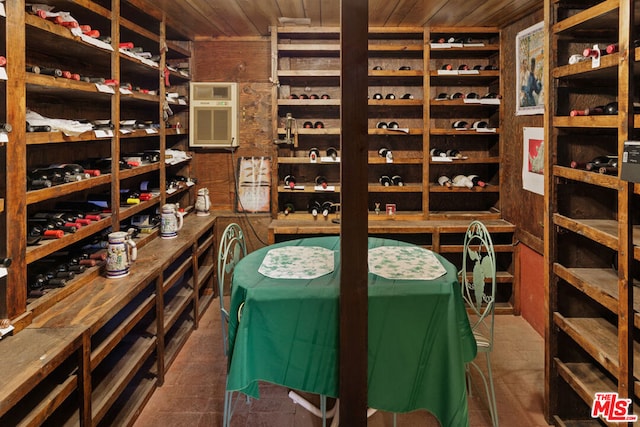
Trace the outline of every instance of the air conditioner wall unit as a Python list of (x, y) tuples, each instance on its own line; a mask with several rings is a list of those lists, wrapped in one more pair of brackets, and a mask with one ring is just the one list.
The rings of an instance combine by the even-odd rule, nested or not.
[(193, 147), (206, 148), (230, 148), (239, 146), (238, 94), (238, 87), (236, 82), (190, 82), (189, 146)]

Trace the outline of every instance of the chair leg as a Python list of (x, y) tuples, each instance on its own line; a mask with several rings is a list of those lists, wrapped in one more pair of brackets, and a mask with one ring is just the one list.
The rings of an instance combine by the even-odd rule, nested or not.
[(326, 409), (326, 395), (320, 395), (320, 409), (322, 417), (322, 427), (326, 427), (327, 416)]
[[(476, 369), (482, 380), (485, 389), (485, 393), (487, 398), (487, 403), (491, 418), (493, 427), (498, 427), (498, 416), (494, 385), (489, 353), (485, 353), (487, 364), (487, 376), (486, 378), (481, 368), (474, 362), (470, 362), (467, 366), (472, 366)], [(468, 372), (470, 375), (470, 370)]]
[(493, 425), (493, 427), (498, 427), (498, 418), (497, 405), (494, 384), (490, 356), (490, 352), (485, 354), (486, 357), (488, 373), (489, 393), (488, 397)]
[(231, 412), (232, 396), (233, 392), (231, 391), (225, 391), (224, 409), (223, 418), (223, 427), (229, 427), (230, 424)]

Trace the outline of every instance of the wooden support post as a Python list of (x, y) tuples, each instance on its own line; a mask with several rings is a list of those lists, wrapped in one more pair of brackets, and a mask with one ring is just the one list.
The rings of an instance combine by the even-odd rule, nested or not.
[(368, 320), (367, 265), (368, 210), (367, 157), (367, 97), (368, 77), (367, 73), (368, 47), (368, 0), (341, 1), (341, 169), (340, 173), (341, 191), (341, 254), (340, 297), (340, 424), (348, 426), (366, 426), (367, 392), (367, 340)]

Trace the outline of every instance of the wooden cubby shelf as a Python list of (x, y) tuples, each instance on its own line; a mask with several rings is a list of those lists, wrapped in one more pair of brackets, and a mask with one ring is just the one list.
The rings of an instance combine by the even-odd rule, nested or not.
[[(635, 95), (630, 84), (638, 78), (637, 62), (624, 60), (626, 53), (638, 51), (630, 42), (632, 29), (638, 26), (638, 14), (629, 11), (627, 1), (607, 0), (580, 4), (570, 1), (547, 0), (545, 4), (546, 30), (550, 35), (545, 51), (553, 53), (546, 58), (549, 83), (546, 99), (545, 169), (552, 173), (545, 189), (545, 200), (549, 208), (545, 218), (545, 258), (548, 274), (545, 278), (549, 311), (547, 323), (549, 333), (546, 338), (546, 405), (549, 417), (558, 425), (611, 425), (615, 423), (590, 418), (595, 392), (616, 392), (621, 398), (632, 399), (631, 413), (636, 413), (640, 399), (640, 343), (637, 332), (640, 327), (637, 263), (639, 259), (640, 223), (635, 212), (639, 199), (635, 184), (622, 180), (618, 168), (607, 175), (569, 166), (590, 161), (598, 156), (610, 155), (622, 157), (625, 140), (637, 139), (634, 109)], [(601, 56), (599, 66), (590, 59), (569, 65), (569, 57), (597, 44), (601, 50), (616, 42), (619, 52)], [(618, 102), (618, 114), (570, 117), (570, 112), (607, 104)]]
[[(1, 20), (3, 47), (12, 61), (7, 66), (7, 83), (1, 83), (6, 100), (3, 122), (11, 118), (10, 151), (2, 143), (3, 179), (7, 184), (0, 196), (2, 227), (6, 235), (1, 254), (13, 260), (3, 287), (0, 311), (13, 322), (13, 335), (3, 337), (1, 359), (17, 370), (1, 382), (0, 425), (131, 425), (157, 386), (161, 385), (168, 365), (213, 299), (215, 215), (207, 218), (188, 216), (179, 236), (169, 242), (160, 238), (157, 228), (136, 235), (139, 259), (125, 279), (106, 279), (103, 259), (56, 287), (32, 288), (39, 274), (55, 272), (65, 259), (87, 256), (92, 250), (104, 251), (106, 235), (112, 231), (129, 230), (136, 215), (154, 217), (164, 203), (178, 203), (190, 213), (195, 201), (196, 185), (166, 189), (168, 180), (192, 178), (191, 161), (172, 164), (169, 149), (188, 151), (188, 102), (190, 75), (182, 65), (168, 74), (170, 84), (165, 83), (164, 68), (172, 61), (190, 63), (191, 40), (166, 40), (168, 34), (180, 34), (168, 28), (164, 17), (126, 2), (77, 0), (45, 2), (68, 13), (80, 23), (99, 31), (104, 40), (75, 35), (69, 28), (25, 11), (25, 1), (11, 2)], [(66, 202), (70, 212), (97, 194), (106, 200), (98, 219), (56, 239), (29, 240), (28, 219), (37, 214), (58, 212)], [(70, 163), (93, 169), (95, 159), (104, 161), (101, 175), (27, 192), (27, 175), (36, 169)], [(51, 132), (25, 132), (30, 111), (50, 119), (76, 121), (65, 129), (65, 123), (51, 123)], [(133, 156), (144, 158), (144, 152), (157, 154), (160, 160), (125, 169), (118, 167), (119, 160)], [(131, 205), (121, 206), (116, 195), (126, 192), (151, 192), (150, 199)], [(151, 60), (120, 50), (120, 42), (130, 42), (156, 57)], [(166, 293), (157, 291), (164, 289), (164, 272), (174, 269), (178, 255), (185, 256)], [(74, 126), (100, 120), (111, 126), (105, 130)], [(48, 68), (71, 72), (72, 78), (52, 77)], [(128, 130), (124, 121), (136, 120), (137, 129)], [(109, 78), (117, 82), (89, 83)], [(5, 199), (12, 209), (4, 211)]]
[[(466, 228), (470, 220), (500, 221), (500, 182), (502, 105), (499, 98), (480, 98), (490, 93), (502, 94), (500, 44), (500, 31), (496, 28), (388, 28), (370, 27), (368, 46), (368, 155), (369, 233), (406, 238), (413, 234), (438, 230), (443, 221), (458, 221), (457, 227)], [(275, 61), (274, 77), (280, 84), (272, 89), (273, 138), (282, 140), (286, 133), (284, 126), (286, 114), (291, 114), (297, 123), (293, 130), (295, 144), (279, 145), (272, 166), (270, 242), (296, 235), (337, 234), (339, 213), (336, 205), (340, 198), (340, 161), (322, 161), (326, 148), (340, 146), (339, 106), (341, 94), (339, 76), (339, 29), (271, 27), (271, 38)], [(508, 238), (501, 253), (503, 268), (499, 275), (502, 291), (499, 312), (518, 312), (514, 305), (513, 226), (504, 221), (499, 228)], [(490, 184), (483, 188), (449, 188), (436, 184), (438, 175), (481, 174)], [(444, 49), (431, 47), (429, 40), (444, 34), (471, 37), (483, 40), (483, 46)], [(445, 61), (498, 68), (452, 76), (438, 72)], [(450, 128), (455, 120), (477, 121), (484, 120), (491, 124), (491, 131), (461, 131)], [(431, 159), (430, 148), (459, 149), (465, 157), (448, 162)], [(465, 101), (461, 99), (436, 100), (438, 93), (447, 92), (478, 92), (479, 98)], [(462, 247), (460, 243), (442, 246), (422, 242), (425, 246), (443, 250), (454, 261), (459, 260)], [(313, 218), (309, 207), (317, 202), (331, 205), (337, 210), (324, 217)], [(400, 176), (404, 185), (381, 186), (380, 177)], [(316, 190), (315, 178), (325, 176), (332, 191)], [(289, 99), (302, 94), (330, 94), (330, 99)], [(301, 126), (304, 122), (324, 121), (325, 129), (309, 129)], [(286, 175), (294, 175), (298, 188), (292, 190), (283, 184)], [(311, 148), (319, 149), (320, 157), (315, 163), (308, 158)], [(392, 151), (393, 161), (379, 155), (382, 148)], [(398, 129), (383, 128), (380, 123), (398, 123)], [(395, 214), (387, 215), (387, 205), (395, 205)], [(451, 231), (458, 241), (464, 230)], [(284, 211), (293, 204), (294, 212)]]

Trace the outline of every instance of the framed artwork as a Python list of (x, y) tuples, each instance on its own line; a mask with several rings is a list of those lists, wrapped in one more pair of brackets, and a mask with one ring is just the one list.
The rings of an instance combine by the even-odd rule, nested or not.
[(541, 22), (518, 33), (516, 39), (516, 97), (516, 115), (527, 115), (544, 114), (544, 83), (543, 78), (544, 56), (544, 52), (543, 48), (544, 44), (544, 23)]
[(523, 158), (522, 177), (524, 189), (544, 196), (544, 128), (536, 127), (523, 127), (523, 134), (524, 138), (523, 147)]
[(236, 208), (237, 212), (255, 213), (266, 212), (270, 212), (271, 164), (271, 159), (268, 157), (241, 157), (238, 161), (238, 174), (237, 203)]

